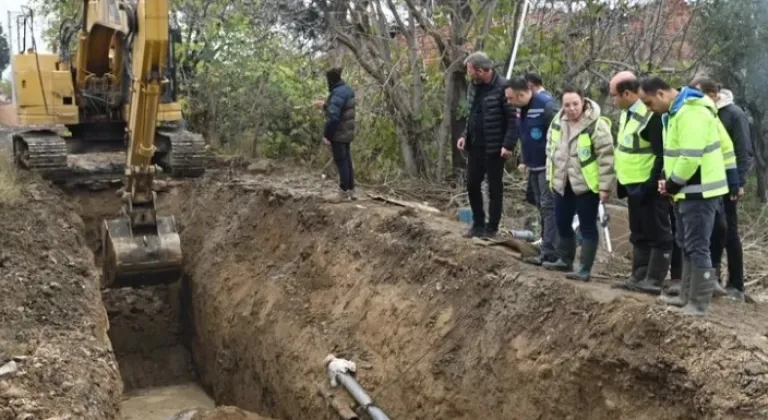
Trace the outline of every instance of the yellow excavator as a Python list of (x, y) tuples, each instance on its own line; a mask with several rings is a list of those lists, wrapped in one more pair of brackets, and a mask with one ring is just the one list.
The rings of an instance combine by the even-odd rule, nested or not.
[[(122, 211), (118, 218), (104, 221), (102, 227), (103, 283), (104, 287), (115, 287), (169, 283), (179, 279), (182, 267), (182, 252), (174, 216), (161, 217), (157, 213), (153, 181), (162, 170), (172, 176), (197, 177), (204, 173), (205, 151), (203, 137), (185, 130), (176, 92), (173, 46), (174, 34), (169, 25), (170, 0), (83, 0), (82, 20), (67, 30), (60, 30), (58, 54), (42, 54), (25, 46), (12, 57), (14, 100), (21, 129), (13, 135), (14, 160), (19, 167), (38, 172), (45, 178), (57, 181), (66, 181), (85, 176), (90, 179), (104, 177), (105, 173), (85, 174), (68, 164), (68, 156), (118, 150), (126, 153), (121, 175), (124, 179), (121, 191)], [(70, 53), (71, 43), (77, 48), (73, 58)]]

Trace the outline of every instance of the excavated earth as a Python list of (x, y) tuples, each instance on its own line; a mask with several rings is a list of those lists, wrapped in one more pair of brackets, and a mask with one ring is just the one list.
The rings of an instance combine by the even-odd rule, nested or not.
[(95, 228), (99, 219), (116, 213), (113, 191), (65, 191), (25, 177), (22, 203), (0, 206), (0, 368), (13, 361), (12, 373), (0, 374), (0, 420), (154, 418), (120, 411), (122, 396), (198, 382), (220, 408), (202, 407), (175, 414), (174, 420), (265, 419), (246, 410), (276, 419), (338, 419), (315, 389), (329, 380), (321, 362), (329, 353), (357, 362), (358, 380), (392, 419), (762, 419), (768, 416), (768, 313), (762, 304), (738, 305), (716, 300), (709, 318), (693, 319), (657, 305), (652, 298), (613, 290), (601, 280), (581, 285), (521, 263), (502, 250), (478, 245), (459, 236), (464, 227), (450, 216), (425, 213), (370, 200), (334, 205), (323, 202), (320, 177), (283, 171), (255, 174), (234, 165), (225, 170), (211, 169), (203, 179), (165, 185), (160, 196), (160, 211), (178, 217), (186, 269), (182, 281), (168, 286), (100, 291)]

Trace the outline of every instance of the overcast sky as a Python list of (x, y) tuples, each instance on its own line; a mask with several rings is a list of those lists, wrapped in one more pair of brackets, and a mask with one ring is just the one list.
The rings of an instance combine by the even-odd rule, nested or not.
[[(10, 38), (12, 38), (11, 53), (17, 53), (17, 45), (16, 18), (17, 14), (21, 12), (22, 5), (30, 5), (32, 1), (26, 0), (0, 0), (0, 19), (2, 22), (3, 32), (8, 40), (11, 41), (9, 38), (8, 17), (8, 12), (12, 12), (11, 19), (11, 28)], [(41, 18), (35, 17), (34, 27), (35, 31), (35, 41), (39, 52), (50, 52), (49, 46), (42, 40), (42, 34), (45, 24)], [(10, 73), (10, 65), (2, 74), (3, 78), (8, 78)], [(28, 47), (31, 43), (31, 39), (27, 38), (27, 43)]]

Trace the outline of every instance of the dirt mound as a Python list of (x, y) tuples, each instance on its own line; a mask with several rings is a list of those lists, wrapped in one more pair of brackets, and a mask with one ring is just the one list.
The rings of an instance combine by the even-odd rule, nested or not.
[(8, 366), (11, 373), (0, 376), (0, 419), (47, 419), (53, 417), (102, 420), (116, 418), (121, 390), (117, 367), (107, 335), (108, 322), (99, 292), (99, 276), (93, 265), (93, 258), (82, 238), (83, 221), (76, 216), (64, 197), (34, 180), (23, 177), (18, 180), (24, 186), (22, 200), (14, 205), (0, 204), (0, 321), (0, 366), (12, 361)]
[(765, 334), (766, 309), (761, 306), (737, 306), (717, 301), (708, 319), (689, 319), (640, 295), (625, 294), (601, 284), (577, 284), (521, 264), (499, 250), (477, 246), (459, 237), (460, 225), (452, 220), (403, 210), (368, 201), (331, 206), (315, 199), (309, 178), (256, 178), (206, 181), (166, 202), (166, 209), (180, 215), (186, 268), (189, 276), (196, 339), (194, 356), (204, 383), (211, 388), (218, 403), (229, 404), (281, 418), (336, 418), (315, 393), (315, 384), (328, 380), (320, 362), (329, 352), (356, 362), (361, 383), (391, 418), (426, 419), (669, 419), (764, 418), (768, 413), (768, 345)]

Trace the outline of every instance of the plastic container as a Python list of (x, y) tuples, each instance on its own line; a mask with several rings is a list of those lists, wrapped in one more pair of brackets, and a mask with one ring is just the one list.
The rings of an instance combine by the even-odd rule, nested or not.
[(528, 230), (510, 230), (509, 232), (513, 238), (521, 240), (528, 242), (533, 242), (537, 239), (535, 235), (532, 231)]
[(473, 223), (473, 214), (471, 208), (467, 207), (462, 207), (458, 209), (458, 219), (462, 222), (467, 223), (465, 224), (472, 225)]

